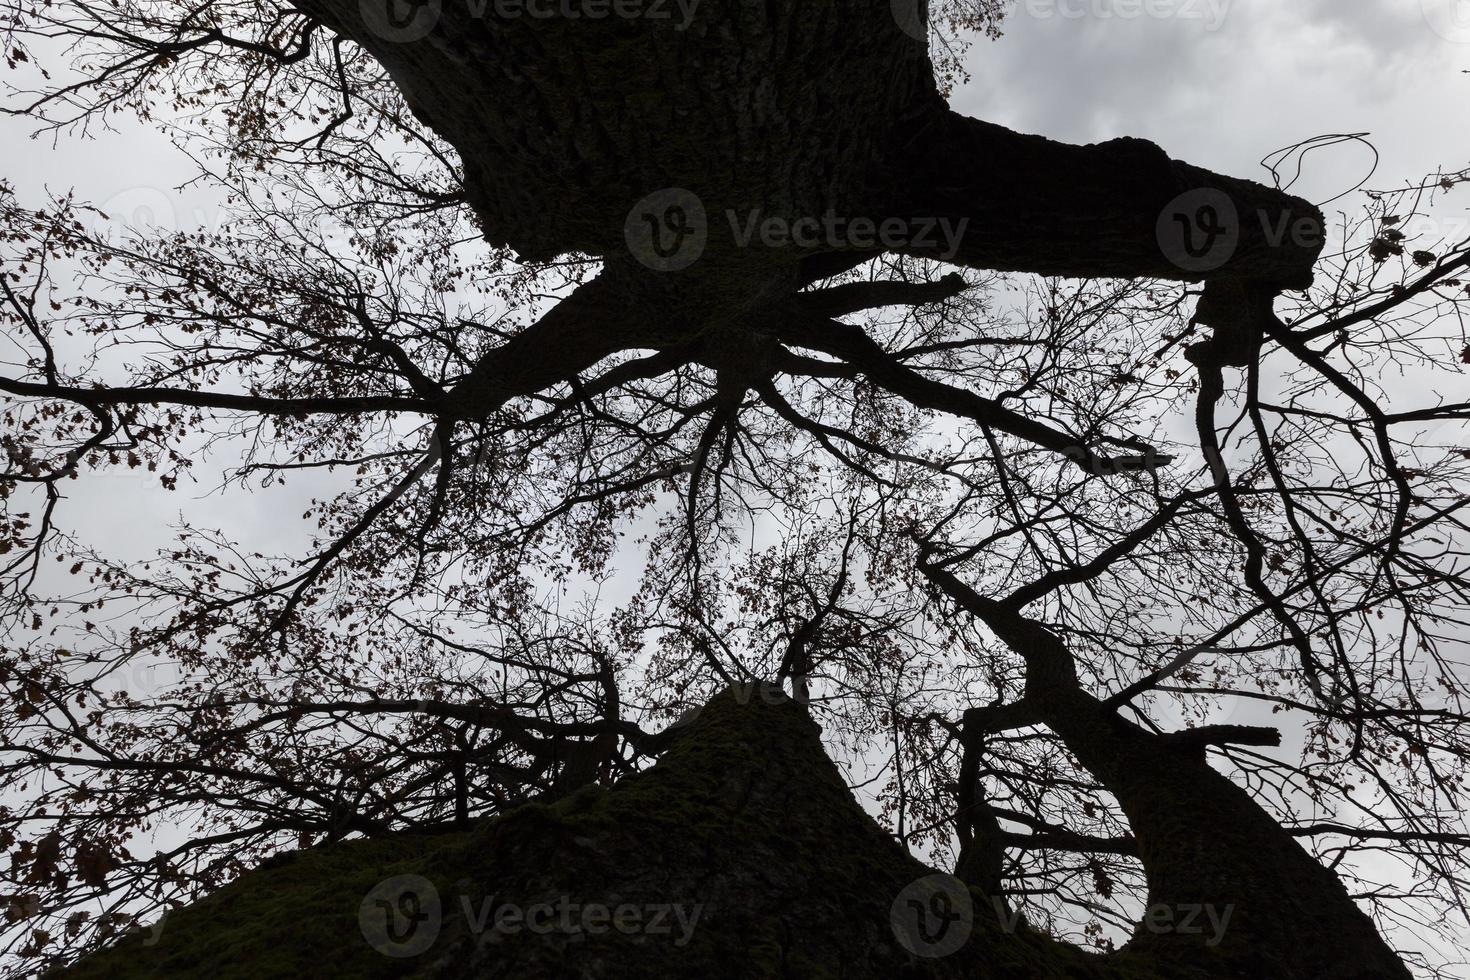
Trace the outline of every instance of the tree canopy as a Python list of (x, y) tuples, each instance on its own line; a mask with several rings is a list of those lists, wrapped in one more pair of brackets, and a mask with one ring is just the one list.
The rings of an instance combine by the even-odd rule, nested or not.
[[(49, 3), (8, 0), (0, 31), (13, 82), (5, 110), (73, 135), (131, 116), (170, 131), (229, 206), (219, 228), (120, 231), (71, 195), (25, 201), (0, 181), (1, 446), (0, 713), (0, 945), (18, 975), (64, 961), (218, 888), (282, 849), (468, 823), (646, 769), (667, 746), (666, 726), (732, 683), (779, 680), (810, 708), (833, 752), (905, 848), (1014, 904), (1040, 930), (1098, 950), (1120, 945), (1184, 859), (1158, 845), (1156, 763), (1181, 774), (1162, 799), (1238, 801), (1205, 774), (1221, 771), (1272, 821), (1341, 881), (1391, 947), (1420, 972), (1449, 971), (1466, 923), (1466, 588), (1470, 241), (1445, 240), (1431, 220), (1470, 176), (1462, 170), (1363, 193), (1330, 219), (1286, 191), (1182, 164), (1140, 139), (1074, 148), (964, 117), (944, 103), (964, 46), (998, 33), (1004, 2), (935, 2), (925, 32), (890, 2), (704, 0), (690, 20), (503, 17), (445, 0), (383, 22), (366, 0)], [(158, 510), (109, 519), (157, 522), (182, 509), (169, 547), (142, 559), (78, 530), (80, 488), (116, 472), (149, 480)], [(310, 546), (280, 555), (190, 518), (188, 500), (204, 489), (254, 500), (310, 530)], [(1223, 835), (1219, 860), (1235, 860), (1265, 839)]]

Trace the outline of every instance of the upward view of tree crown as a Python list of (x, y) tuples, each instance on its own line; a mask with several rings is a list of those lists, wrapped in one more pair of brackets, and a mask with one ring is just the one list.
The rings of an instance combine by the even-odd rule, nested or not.
[[(1213, 174), (1131, 138), (1080, 148), (1020, 135), (949, 109), (965, 50), (1000, 33), (1005, 0), (936, 0), (928, 11), (878, 0), (704, 1), (661, 18), (517, 18), (493, 5), (336, 0), (8, 2), (0, 6), (8, 111), (67, 139), (137, 120), (169, 131), (229, 216), (205, 230), (126, 228), (71, 194), (28, 199), (0, 180), (0, 617), (0, 954), (15, 977), (66, 961), (221, 886), (276, 852), (325, 841), (459, 825), (651, 766), (678, 721), (730, 683), (776, 680), (808, 704), (832, 751), (905, 847), (1011, 901), (1033, 925), (1093, 949), (1121, 944), (1157, 882), (1131, 761), (1107, 733), (1224, 773), (1346, 889), (1415, 973), (1453, 976), (1467, 926), (1467, 535), (1470, 242), (1435, 234), (1434, 216), (1463, 202), (1465, 170), (1367, 187), (1320, 210), (1280, 187)], [(247, 501), (301, 541), (281, 554), (198, 519), (201, 499)], [(164, 524), (171, 542), (151, 556), (128, 553), (98, 526)], [(156, 504), (140, 515), (109, 499), (121, 479)]]

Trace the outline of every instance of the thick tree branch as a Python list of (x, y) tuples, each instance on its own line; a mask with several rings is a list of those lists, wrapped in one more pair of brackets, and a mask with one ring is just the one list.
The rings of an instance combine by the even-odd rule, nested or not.
[(1010, 410), (996, 400), (929, 378), (898, 361), (858, 327), (822, 317), (800, 304), (792, 316), (777, 320), (782, 341), (838, 357), (858, 368), (870, 381), (921, 408), (948, 413), (1018, 437), (1063, 455), (1087, 471), (1101, 475), (1148, 470), (1171, 461), (1168, 456), (1114, 457), (1100, 455), (1079, 438)]
[(62, 399), (88, 406), (169, 404), (271, 415), (339, 414), (344, 415), (394, 411), (428, 413), (433, 406), (422, 399), (394, 396), (276, 398), (222, 392), (143, 386), (91, 388), (0, 378), (0, 391), (21, 397)]
[(669, 327), (658, 328), (658, 313), (638, 307), (638, 299), (621, 287), (616, 272), (606, 271), (570, 294), (530, 327), (485, 354), (470, 373), (449, 393), (442, 406), (447, 417), (472, 419), (488, 417), (512, 398), (533, 394), (558, 383), (568, 381), (610, 355), (628, 349), (664, 346), (670, 335)]
[[(1072, 277), (1156, 278), (1191, 281), (1213, 278), (1252, 280), (1283, 289), (1305, 288), (1312, 282), (1312, 268), (1324, 242), (1321, 212), (1305, 201), (1254, 182), (1228, 177), (1170, 159), (1159, 147), (1145, 140), (1126, 138), (1080, 147), (1014, 131), (941, 108), (920, 117), (906, 145), (890, 164), (895, 189), (886, 213), (967, 223), (954, 255), (941, 254), (945, 244), (906, 251), (971, 267)], [(1182, 268), (1171, 236), (1181, 230), (1171, 212), (1180, 206), (1188, 219), (1197, 216), (1196, 208), (1227, 200), (1234, 214), (1220, 214), (1228, 240), (1197, 262), (1186, 251)], [(1209, 229), (1198, 229), (1201, 249)]]

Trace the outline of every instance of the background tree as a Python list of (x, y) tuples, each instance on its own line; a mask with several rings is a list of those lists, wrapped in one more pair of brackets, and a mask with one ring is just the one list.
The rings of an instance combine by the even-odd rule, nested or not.
[[(669, 739), (660, 729), (731, 682), (778, 678), (809, 698), (834, 754), (875, 785), (874, 800), (901, 841), (1060, 936), (1107, 949), (1130, 931), (1145, 902), (1240, 901), (1239, 933), (1302, 974), (1322, 955), (1395, 968), (1334, 877), (1417, 968), (1443, 968), (1464, 917), (1464, 419), (1463, 385), (1467, 244), (1414, 234), (1465, 173), (1369, 196), (1362, 215), (1341, 218), (1323, 257), (1316, 209), (1282, 191), (1200, 171), (1137, 139), (1073, 148), (959, 116), (939, 94), (958, 61), (932, 61), (889, 3), (703, 3), (689, 22), (481, 17), (449, 2), (380, 21), (369, 4), (7, 4), (7, 58), (24, 73), (39, 60), (56, 73), (11, 103), (46, 126), (88, 128), (125, 109), (175, 129), (234, 205), (228, 227), (167, 235), (102, 235), (80, 201), (22, 202), (0, 189), (6, 355), (3, 690), (0, 837), (7, 851), (5, 948), (21, 972), (69, 957), (220, 885), (285, 847), (455, 825), (647, 767)], [(100, 469), (145, 471), (164, 494), (214, 459), (264, 495), (305, 487), (319, 537), (307, 554), (271, 555), (186, 520), (155, 562), (120, 561), (69, 530), (67, 489)], [(743, 245), (723, 215), (895, 219), (911, 234), (901, 248)], [(690, 198), (706, 209), (703, 249), (685, 269), (664, 272), (628, 229), (680, 230)], [(997, 23), (999, 5), (952, 2), (934, 10), (937, 52)], [(1237, 217), (1221, 255), (1181, 251), (1192, 226), (1224, 201)], [(951, 252), (912, 233), (941, 219), (965, 230)]]

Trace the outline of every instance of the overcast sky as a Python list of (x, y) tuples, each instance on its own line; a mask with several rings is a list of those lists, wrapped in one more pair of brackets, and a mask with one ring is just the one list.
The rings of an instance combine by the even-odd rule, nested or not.
[[(1458, 171), (1470, 162), (1470, 136), (1464, 108), (1470, 87), (1470, 0), (1020, 0), (1007, 22), (1003, 39), (977, 48), (968, 60), (974, 80), (955, 96), (959, 108), (1005, 125), (1073, 142), (1091, 142), (1122, 135), (1152, 138), (1176, 158), (1234, 175), (1265, 178), (1256, 162), (1269, 152), (1316, 135), (1368, 131), (1383, 155), (1379, 186), (1418, 176), (1442, 165)], [(1372, 162), (1366, 150), (1346, 148), (1310, 156), (1301, 188), (1314, 201), (1332, 197), (1356, 183)]]
[[(1374, 188), (1415, 180), (1436, 169), (1460, 170), (1470, 164), (1470, 132), (1463, 108), (1470, 90), (1470, 0), (1018, 0), (998, 42), (978, 41), (967, 59), (972, 80), (953, 96), (958, 109), (1014, 128), (1077, 143), (1128, 135), (1153, 139), (1174, 157), (1221, 172), (1267, 180), (1257, 161), (1274, 150), (1321, 134), (1367, 132), (1383, 155)], [(37, 204), (45, 187), (57, 192), (72, 187), (122, 221), (154, 222), (173, 228), (216, 225), (222, 218), (210, 189), (175, 190), (194, 174), (193, 166), (162, 134), (122, 115), (119, 131), (78, 138), (28, 140), (31, 125), (0, 116), (0, 173)], [(201, 484), (163, 495), (152, 480), (113, 477), (106, 488), (74, 487), (70, 523), (99, 544), (141, 557), (184, 506), (203, 523), (228, 528), (265, 553), (293, 551), (307, 529), (301, 518), (310, 489), (304, 482), (269, 492), (189, 503), (215, 486), (201, 467)], [(1367, 176), (1373, 156), (1362, 146), (1347, 145), (1307, 156), (1299, 191), (1317, 203), (1337, 196)], [(1335, 206), (1356, 209), (1358, 201), (1350, 197)]]
[[(1090, 142), (1126, 135), (1152, 139), (1173, 156), (1213, 170), (1266, 180), (1258, 161), (1269, 152), (1322, 134), (1367, 132), (1383, 156), (1372, 186), (1382, 188), (1417, 179), (1439, 167), (1454, 171), (1470, 165), (1470, 133), (1464, 108), (1470, 94), (1470, 0), (1018, 0), (999, 42), (978, 41), (967, 59), (972, 81), (954, 94), (957, 109), (1007, 126), (1072, 142)], [(145, 220), (176, 228), (220, 222), (210, 191), (173, 189), (193, 175), (193, 166), (162, 134), (120, 117), (121, 132), (96, 134), (91, 140), (29, 141), (27, 123), (0, 116), (0, 174), (16, 186), (23, 198), (38, 203), (44, 187), (58, 192), (71, 187), (123, 220)], [(302, 485), (193, 503), (186, 500), (213, 488), (209, 483), (163, 495), (152, 481), (120, 479), (105, 490), (76, 487), (69, 523), (99, 545), (139, 556), (157, 542), (183, 506), (204, 524), (217, 523), (261, 551), (290, 552), (301, 539), (306, 491)], [(1349, 145), (1308, 156), (1298, 191), (1316, 203), (1335, 197), (1365, 178), (1373, 159), (1366, 149)]]
[[(1324, 133), (1369, 132), (1384, 156), (1377, 183), (1386, 184), (1418, 176), (1441, 165), (1458, 170), (1470, 163), (1470, 132), (1463, 107), (1470, 90), (1470, 0), (1017, 0), (998, 42), (979, 41), (967, 59), (972, 81), (954, 94), (958, 109), (1016, 128), (1078, 143), (1127, 135), (1154, 139), (1176, 158), (1235, 175), (1265, 177), (1256, 162), (1272, 150)], [(189, 177), (192, 169), (162, 136), (136, 123), (89, 141), (29, 142), (26, 122), (0, 117), (0, 172), (24, 191), (75, 186), (96, 201), (116, 200), (131, 209), (162, 210), (186, 222), (204, 218), (207, 196), (175, 194), (169, 187)], [(1365, 150), (1348, 148), (1310, 156), (1302, 189), (1317, 201), (1335, 195), (1361, 178), (1371, 160)]]
[[(1128, 135), (1153, 139), (1173, 156), (1216, 171), (1267, 180), (1258, 160), (1278, 148), (1327, 133), (1369, 133), (1383, 157), (1371, 187), (1389, 187), (1440, 169), (1459, 170), (1470, 164), (1470, 133), (1463, 109), (1470, 87), (1470, 0), (1017, 0), (1000, 41), (978, 41), (967, 58), (971, 81), (953, 96), (958, 109), (1014, 128), (1077, 143)], [(119, 131), (78, 138), (28, 140), (31, 125), (0, 116), (0, 174), (15, 184), (24, 200), (72, 187), (122, 221), (140, 221), (175, 228), (218, 225), (222, 216), (209, 189), (175, 190), (194, 175), (193, 165), (162, 134), (122, 115)], [(264, 553), (295, 552), (310, 528), (301, 518), (311, 491), (307, 480), (265, 493), (202, 497), (216, 486), (206, 466), (199, 467), (200, 484), (164, 495), (152, 479), (114, 475), (101, 484), (74, 485), (67, 520), (84, 537), (119, 555), (141, 557), (161, 542), (182, 508), (204, 525), (225, 528)], [(1365, 147), (1348, 145), (1309, 155), (1298, 191), (1317, 203), (1337, 196), (1367, 176), (1373, 157)], [(1356, 209), (1359, 201), (1348, 197), (1336, 206)]]

